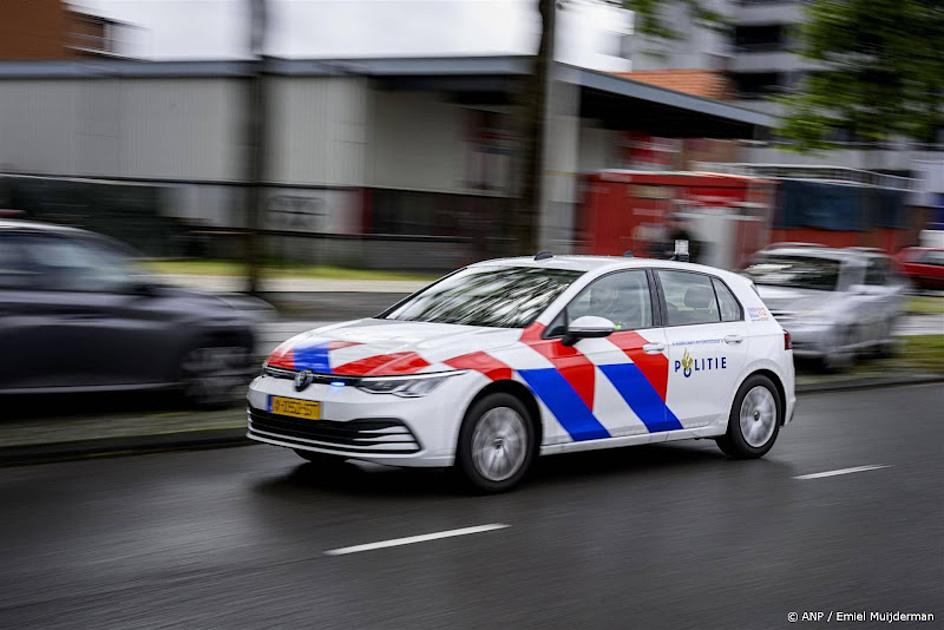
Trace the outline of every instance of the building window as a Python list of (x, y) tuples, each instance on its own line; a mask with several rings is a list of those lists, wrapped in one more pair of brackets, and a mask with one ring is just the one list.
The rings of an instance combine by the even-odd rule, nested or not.
[(787, 27), (782, 24), (773, 24), (771, 25), (762, 25), (740, 26), (735, 27), (733, 37), (733, 45), (735, 50), (739, 52), (762, 52), (783, 51), (788, 49)]
[(759, 99), (769, 95), (781, 93), (785, 90), (785, 78), (782, 73), (772, 72), (766, 72), (762, 73), (744, 73), (732, 75), (736, 88), (738, 98), (745, 99)]

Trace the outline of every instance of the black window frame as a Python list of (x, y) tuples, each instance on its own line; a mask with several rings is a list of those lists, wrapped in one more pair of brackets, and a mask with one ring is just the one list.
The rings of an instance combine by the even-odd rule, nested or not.
[[(729, 323), (741, 321), (745, 321), (745, 311), (743, 306), (734, 291), (718, 276), (711, 276), (712, 282), (712, 286), (719, 309), (719, 314), (722, 318), (720, 323)], [(738, 318), (729, 320), (725, 320), (724, 318), (717, 287), (718, 283), (725, 288), (734, 300), (739, 312)]]

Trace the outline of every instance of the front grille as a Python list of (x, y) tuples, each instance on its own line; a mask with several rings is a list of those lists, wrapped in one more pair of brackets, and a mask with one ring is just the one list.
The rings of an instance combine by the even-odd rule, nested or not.
[(250, 433), (291, 442), (301, 446), (312, 446), (353, 453), (405, 454), (418, 452), (421, 448), (417, 439), (403, 422), (394, 418), (369, 418), (346, 421), (316, 420), (303, 420), (275, 414), (249, 407), (249, 425)]
[[(312, 383), (327, 384), (341, 382), (347, 385), (356, 385), (361, 381), (360, 377), (341, 375), (312, 373)], [(263, 371), (266, 376), (283, 379), (293, 380), (298, 372), (297, 370), (270, 366), (266, 366)]]

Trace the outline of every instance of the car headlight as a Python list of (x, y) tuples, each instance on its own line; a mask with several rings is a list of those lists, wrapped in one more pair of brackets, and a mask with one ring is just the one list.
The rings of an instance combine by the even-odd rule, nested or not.
[(451, 372), (443, 375), (403, 378), (366, 378), (360, 381), (356, 386), (360, 390), (374, 394), (390, 394), (405, 398), (416, 398), (428, 395), (448, 379), (464, 372)]

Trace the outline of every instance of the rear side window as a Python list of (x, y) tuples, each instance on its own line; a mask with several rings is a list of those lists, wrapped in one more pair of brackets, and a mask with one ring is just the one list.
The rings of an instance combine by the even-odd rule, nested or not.
[(667, 270), (658, 270), (658, 274), (666, 304), (666, 323), (670, 326), (716, 323), (722, 321), (711, 278), (706, 275), (681, 271)]
[(924, 264), (939, 266), (944, 266), (944, 251), (928, 251), (921, 257), (920, 262)]
[(873, 257), (869, 259), (865, 280), (865, 284), (870, 285), (882, 285), (886, 284), (888, 269), (888, 259), (877, 257)]
[(721, 319), (725, 322), (739, 321), (743, 319), (742, 309), (740, 304), (727, 286), (721, 281), (714, 277), (712, 281), (716, 294), (720, 309)]

